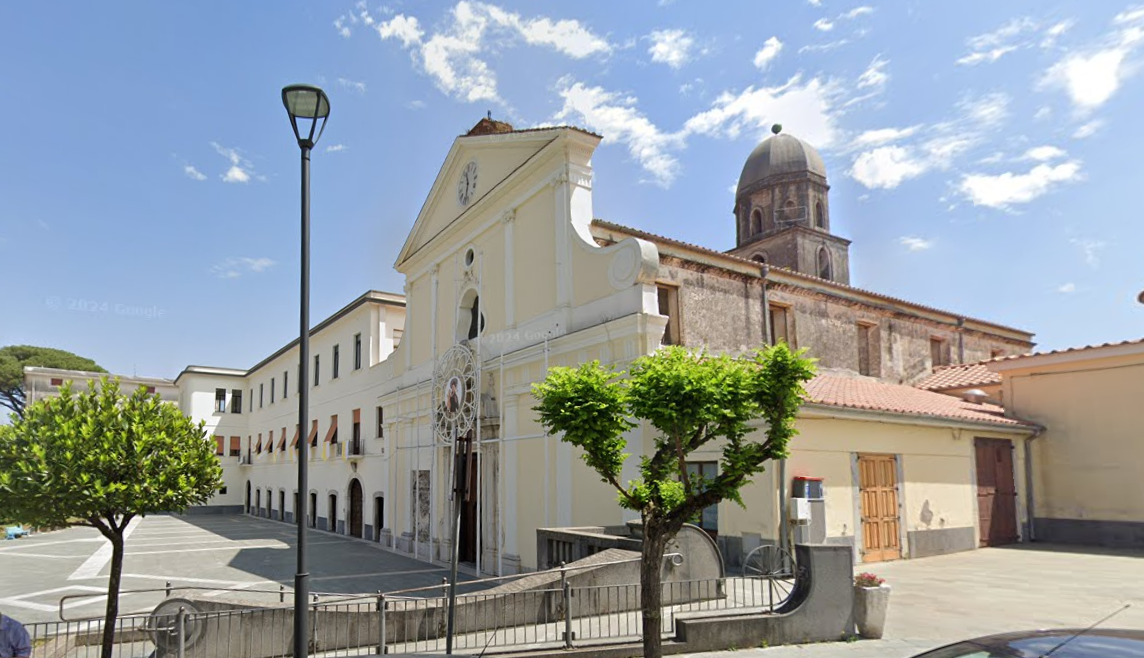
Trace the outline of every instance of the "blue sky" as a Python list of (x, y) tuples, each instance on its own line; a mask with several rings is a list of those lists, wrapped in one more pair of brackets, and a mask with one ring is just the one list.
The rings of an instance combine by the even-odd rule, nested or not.
[(1144, 105), (1144, 7), (1112, 2), (903, 2), (802, 0), (702, 3), (695, 0), (572, 3), (350, 2), (5, 4), (0, 11), (7, 30), (0, 51), (6, 95), (0, 114), (8, 133), (0, 169), (5, 199), (0, 215), (0, 257), (8, 276), (0, 318), (0, 344), (29, 343), (72, 349), (117, 372), (172, 377), (189, 363), (247, 368), (297, 335), (298, 155), (279, 96), (282, 85), (300, 81), (324, 85), (331, 97), (332, 117), (313, 159), (313, 319), (319, 321), (368, 289), (402, 291), (392, 263), (452, 141), (488, 112), (521, 128), (558, 122), (584, 126), (606, 136), (594, 159), (596, 216), (717, 249), (733, 247), (733, 187), (746, 156), (774, 122), (821, 148), (830, 174), (833, 229), (851, 240), (852, 282), (868, 289), (1033, 331), (1044, 349), (1144, 336), (1144, 308), (1134, 298), (1144, 286), (1144, 224), (1136, 217), (1144, 171), (1136, 156), (1144, 144), (1135, 109)]

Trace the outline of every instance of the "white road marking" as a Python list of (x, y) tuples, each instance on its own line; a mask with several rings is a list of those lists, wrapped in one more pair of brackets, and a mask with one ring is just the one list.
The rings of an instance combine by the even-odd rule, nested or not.
[(38, 553), (21, 552), (17, 553), (11, 553), (7, 555), (10, 557), (32, 557), (58, 559), (79, 559), (83, 557), (82, 555), (68, 555), (46, 554)]
[[(78, 590), (84, 592), (103, 592), (107, 590), (96, 587), (81, 585), (73, 585), (23, 594), (17, 596), (0, 599), (0, 606), (10, 606), (46, 612), (55, 612), (59, 609), (58, 605), (48, 605), (25, 600), (26, 599), (45, 595)], [(74, 604), (68, 603), (65, 608), (73, 607)], [(104, 599), (107, 594), (103, 594)], [(85, 605), (81, 603), (77, 605)]]
[[(107, 541), (67, 578), (70, 580), (75, 580), (92, 577), (98, 575), (111, 559), (113, 551), (111, 543)], [(124, 541), (131, 535), (141, 522), (142, 517), (134, 517), (123, 532)]]
[[(5, 553), (12, 552), (28, 548), (38, 548), (47, 546), (86, 542), (100, 542), (106, 540), (102, 537), (95, 537), (93, 538), (81, 538), (69, 540), (65, 540), (38, 542), (28, 543), (21, 546), (13, 546), (0, 548), (0, 553)], [(30, 540), (16, 540), (19, 541), (32, 541)]]
[(177, 554), (195, 552), (224, 551), (235, 551), (243, 549), (260, 549), (264, 548), (281, 549), (286, 549), (290, 547), (282, 542), (277, 542), (273, 544), (254, 545), (226, 546), (207, 548), (149, 551), (128, 551), (127, 556), (152, 555)]

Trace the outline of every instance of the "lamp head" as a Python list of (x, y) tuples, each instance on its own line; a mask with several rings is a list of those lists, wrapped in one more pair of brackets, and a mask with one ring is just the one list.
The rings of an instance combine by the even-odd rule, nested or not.
[[(320, 87), (298, 84), (284, 87), (282, 91), (282, 100), (290, 118), (291, 124), (300, 147), (312, 148), (320, 138), (330, 111), (329, 99)], [(303, 123), (300, 130), (299, 122)]]

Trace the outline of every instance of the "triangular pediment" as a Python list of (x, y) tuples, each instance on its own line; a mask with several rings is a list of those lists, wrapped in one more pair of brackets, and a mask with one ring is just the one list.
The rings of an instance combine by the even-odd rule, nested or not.
[[(559, 136), (560, 129), (547, 129), (475, 136), (461, 136), (455, 140), (396, 261), (395, 266), (400, 272), (404, 263), (455, 223), (463, 222), (482, 208), (481, 201), (500, 186)], [(463, 204), (459, 198), (460, 182), (470, 163), (475, 163), (477, 181), (470, 198)]]

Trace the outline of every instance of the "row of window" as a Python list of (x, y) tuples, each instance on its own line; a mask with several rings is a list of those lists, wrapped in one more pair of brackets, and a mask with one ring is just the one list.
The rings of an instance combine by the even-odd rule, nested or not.
[[(353, 369), (359, 371), (362, 367), (362, 336), (359, 332), (354, 337)], [(227, 399), (227, 390), (223, 388), (216, 388), (215, 395), (215, 412), (220, 413), (226, 413), (228, 408)], [(231, 392), (229, 409), (231, 413), (238, 414), (242, 413), (242, 391), (234, 388)], [(340, 374), (340, 345), (334, 344), (332, 351), (332, 374), (331, 379), (337, 379)], [(318, 386), (320, 382), (321, 354), (315, 354), (313, 358), (313, 386)], [(269, 401), (272, 405), (276, 401), (277, 391), (276, 378), (272, 377), (269, 383)], [(261, 382), (258, 386), (258, 407), (262, 409), (266, 401), (266, 386)], [(287, 399), (289, 386), (289, 370), (283, 372), (282, 381), (282, 399)], [(255, 388), (250, 388), (249, 411), (254, 411)], [(398, 332), (395, 331), (395, 340)]]
[[(270, 454), (275, 451), (286, 452), (287, 427), (282, 427), (277, 436), (274, 430), (267, 431), (265, 443), (261, 432), (256, 435), (248, 435), (246, 443), (246, 453), (247, 457), (264, 453)], [(216, 455), (223, 456), (238, 457), (242, 456), (242, 441), (240, 436), (230, 436), (228, 444), (225, 436), (215, 435)], [(364, 448), (361, 442), (361, 409), (353, 409), (352, 414), (352, 426), (349, 449), (351, 454), (364, 454)], [(329, 427), (324, 439), (326, 443), (334, 445), (339, 443), (338, 428), (338, 415), (331, 415)], [(376, 409), (376, 439), (384, 438), (384, 409), (379, 405)], [(311, 447), (316, 448), (318, 443), (319, 420), (314, 419), (307, 438)], [(300, 433), (299, 428), (296, 424), (294, 435), (289, 446), (296, 451)]]
[[(857, 357), (859, 374), (870, 376), (880, 376), (880, 345), (878, 324), (860, 321), (857, 325)], [(662, 341), (663, 345), (680, 344), (679, 288), (662, 284), (657, 287), (659, 313), (669, 318)], [(771, 303), (768, 308), (769, 343), (773, 345), (781, 341), (796, 347), (790, 324), (791, 308), (785, 305)], [(951, 345), (945, 337), (930, 337), (930, 353), (932, 368), (951, 364)], [(992, 349), (991, 359), (1004, 355), (1004, 350)]]

